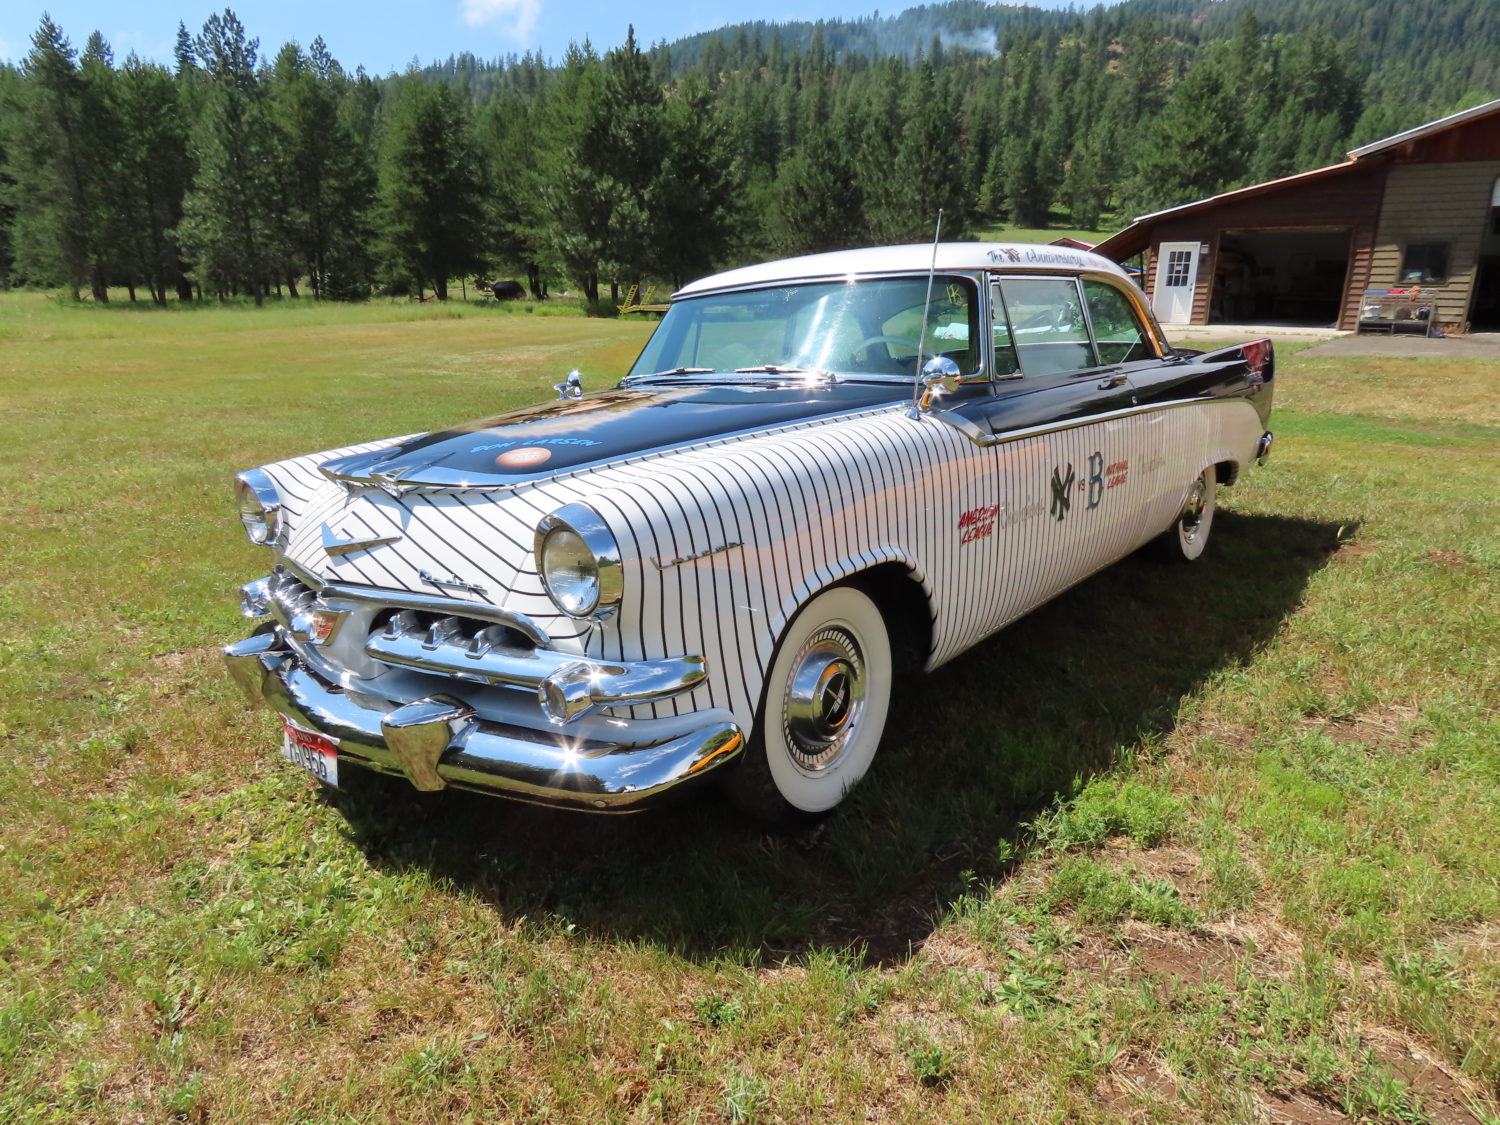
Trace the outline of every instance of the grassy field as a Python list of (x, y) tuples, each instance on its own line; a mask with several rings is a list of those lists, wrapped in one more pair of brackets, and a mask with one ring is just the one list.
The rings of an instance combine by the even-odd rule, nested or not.
[(377, 805), (331, 801), (275, 755), (275, 719), (246, 709), (220, 669), (216, 647), (243, 634), (233, 594), (265, 564), (239, 531), (227, 482), (233, 470), (298, 452), (433, 426), (541, 398), (572, 365), (596, 388), (624, 371), (650, 326), (490, 309), (396, 305), (136, 312), (0, 297), (0, 768), (0, 1122), (1292, 1122), (1500, 1123), (1500, 588), (1500, 364), (1326, 358), (1283, 350), (1275, 461), (1228, 493), (1207, 559), (1188, 569), (1128, 558), (923, 682), (908, 686), (876, 769), (845, 810), (807, 834), (763, 836), (716, 798), (638, 818), (602, 821), (453, 793)]
[(1001, 226), (976, 230), (972, 236), (980, 241), (1022, 242), (1049, 243), (1065, 236), (1093, 245), (1103, 241), (1116, 231), (1099, 231), (1065, 228), (1029, 228)]

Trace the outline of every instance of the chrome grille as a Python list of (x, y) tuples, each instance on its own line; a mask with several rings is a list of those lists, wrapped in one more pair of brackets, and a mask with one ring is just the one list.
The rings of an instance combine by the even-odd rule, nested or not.
[(373, 659), (387, 664), (449, 674), (469, 681), (534, 689), (550, 674), (578, 662), (580, 657), (539, 648), (518, 629), (460, 615), (404, 609), (395, 609), (378, 615), (365, 643), (365, 652)]

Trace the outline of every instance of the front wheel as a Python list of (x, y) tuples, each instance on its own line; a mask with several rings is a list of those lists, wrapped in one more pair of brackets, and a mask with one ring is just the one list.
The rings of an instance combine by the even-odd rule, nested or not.
[(763, 691), (756, 732), (740, 764), (725, 778), (730, 797), (744, 810), (768, 824), (784, 826), (807, 822), (833, 809), (865, 774), (881, 741), (891, 695), (892, 657), (887, 627), (878, 606), (860, 590), (845, 585), (824, 591), (803, 606), (779, 641)]
[(1206, 548), (1216, 508), (1216, 467), (1210, 466), (1192, 483), (1182, 509), (1174, 523), (1157, 541), (1160, 554), (1169, 559), (1191, 562), (1199, 558)]

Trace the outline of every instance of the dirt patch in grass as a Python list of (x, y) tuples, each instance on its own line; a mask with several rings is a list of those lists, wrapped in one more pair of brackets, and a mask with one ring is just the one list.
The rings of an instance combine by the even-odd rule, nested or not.
[(1357, 541), (1347, 541), (1341, 544), (1333, 556), (1337, 559), (1348, 560), (1360, 558), (1372, 554), (1379, 550), (1379, 544), (1362, 540)]
[(1266, 1093), (1261, 1100), (1260, 1105), (1273, 1125), (1339, 1125), (1350, 1120), (1347, 1116), (1306, 1094)]
[(1244, 952), (1241, 947), (1226, 939), (1190, 937), (1183, 939), (1174, 934), (1153, 933), (1132, 945), (1137, 957), (1136, 966), (1148, 972), (1157, 973), (1185, 983), (1194, 984), (1231, 982), (1235, 977), (1237, 961)]
[(1156, 1062), (1142, 1055), (1132, 1053), (1124, 1055), (1112, 1065), (1108, 1074), (1099, 1084), (1099, 1096), (1105, 1106), (1122, 1120), (1134, 1120), (1138, 1118), (1139, 1103), (1143, 1100), (1174, 1101), (1177, 1095), (1177, 1084)]
[(1349, 719), (1331, 719), (1319, 716), (1306, 716), (1297, 725), (1304, 730), (1321, 730), (1335, 744), (1358, 744), (1375, 747), (1406, 741), (1407, 731), (1418, 716), (1417, 708), (1408, 706), (1391, 705), (1365, 711)]
[(1071, 971), (1089, 976), (1109, 976), (1122, 970), (1136, 976), (1159, 974), (1173, 983), (1195, 985), (1232, 982), (1236, 975), (1238, 962), (1245, 955), (1245, 946), (1235, 937), (1219, 934), (1192, 934), (1129, 921), (1116, 936), (1108, 937), (1086, 936), (1069, 959)]
[(1425, 557), (1427, 562), (1439, 567), (1453, 570), (1466, 571), (1472, 569), (1473, 565), (1458, 552), (1451, 550), (1429, 551)]
[(1384, 1037), (1387, 1033), (1381, 1032), (1382, 1038), (1371, 1045), (1375, 1057), (1401, 1081), (1407, 1084), (1419, 1097), (1422, 1110), (1433, 1125), (1486, 1125), (1483, 1121), (1466, 1107), (1477, 1100), (1479, 1093), (1473, 1086), (1452, 1075), (1434, 1061), (1402, 1044), (1387, 1041)]

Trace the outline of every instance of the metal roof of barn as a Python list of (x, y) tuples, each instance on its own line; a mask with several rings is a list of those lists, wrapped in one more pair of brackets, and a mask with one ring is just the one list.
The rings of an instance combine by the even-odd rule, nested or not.
[(1500, 110), (1500, 99), (1496, 99), (1402, 132), (1348, 152), (1350, 160), (1358, 160), (1397, 147), (1401, 144), (1440, 132), (1459, 124), (1482, 117)]
[(1200, 209), (1205, 209), (1238, 199), (1269, 193), (1298, 182), (1347, 173), (1359, 166), (1360, 161), (1386, 152), (1414, 140), (1436, 134), (1459, 125), (1500, 111), (1500, 99), (1495, 99), (1352, 150), (1341, 163), (1248, 186), (1138, 216), (1130, 225), (1097, 245), (1094, 252), (1113, 257), (1128, 257), (1144, 248), (1142, 226), (1170, 215), (1179, 215)]

